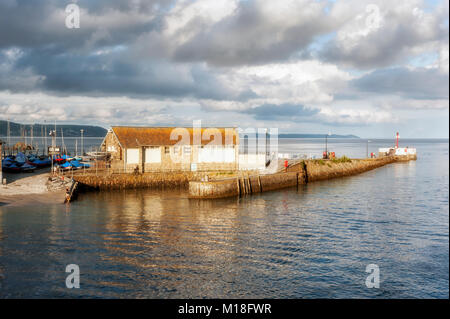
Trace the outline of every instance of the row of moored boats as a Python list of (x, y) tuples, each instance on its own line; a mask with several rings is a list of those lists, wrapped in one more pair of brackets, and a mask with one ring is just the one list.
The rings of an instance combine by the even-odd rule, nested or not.
[[(44, 155), (39, 156), (35, 154), (29, 154), (19, 153), (16, 155), (11, 155), (7, 156), (3, 159), (1, 163), (3, 172), (7, 172), (12, 173), (32, 172), (38, 169), (50, 167), (52, 163), (52, 158)], [(74, 170), (78, 169), (89, 168), (91, 165), (81, 162), (81, 158), (77, 157), (71, 157), (67, 155), (63, 155), (61, 156), (54, 156), (53, 159), (54, 166), (62, 170)]]

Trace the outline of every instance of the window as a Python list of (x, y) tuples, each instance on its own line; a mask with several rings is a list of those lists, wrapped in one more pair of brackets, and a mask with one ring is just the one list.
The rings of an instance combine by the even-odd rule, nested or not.
[(164, 147), (164, 153), (166, 154), (170, 154), (170, 147), (166, 147), (168, 146)]
[(138, 164), (139, 162), (139, 149), (127, 149), (127, 154), (126, 152), (127, 158), (127, 164)]
[(191, 147), (189, 146), (184, 146), (183, 150), (185, 155), (187, 155), (191, 154)]
[(160, 163), (161, 161), (161, 151), (159, 147), (150, 147), (145, 149), (145, 163)]

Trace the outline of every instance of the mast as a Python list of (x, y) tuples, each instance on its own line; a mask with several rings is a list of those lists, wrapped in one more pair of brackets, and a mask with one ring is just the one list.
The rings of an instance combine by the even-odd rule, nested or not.
[(26, 146), (28, 141), (27, 139), (27, 135), (26, 126), (23, 126), (23, 130), (24, 138), (25, 148)]
[(41, 138), (43, 150), (43, 154), (41, 155), (44, 155), (44, 148), (45, 150), (44, 145), (44, 137), (43, 130), (43, 126), (41, 123), (40, 127), (41, 125)]
[(45, 133), (44, 137), (45, 135), (44, 140), (44, 152), (47, 152), (47, 156), (48, 154), (47, 136), (46, 123), (46, 122), (44, 119), (44, 133)]
[(33, 124), (31, 124), (30, 127), (30, 137), (31, 141), (30, 143), (33, 148), (33, 139), (34, 135)]
[(62, 151), (64, 154), (64, 150), (67, 156), (67, 151), (65, 146), (63, 134), (63, 129), (61, 126), (61, 133), (62, 147)]
[(7, 123), (7, 143), (8, 147), (9, 155), (11, 155), (11, 147), (10, 130), (10, 123), (8, 118)]

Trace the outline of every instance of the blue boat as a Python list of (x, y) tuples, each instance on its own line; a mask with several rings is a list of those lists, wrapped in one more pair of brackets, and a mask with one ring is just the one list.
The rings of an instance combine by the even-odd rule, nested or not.
[(3, 167), (3, 171), (5, 172), (14, 173), (20, 173), (21, 171), (21, 167), (16, 163), (12, 163), (11, 165)]
[(59, 167), (65, 170), (69, 170), (73, 168), (73, 167), (69, 162), (65, 162), (65, 163), (59, 165)]
[(70, 160), (70, 163), (73, 167), (78, 169), (83, 168), (89, 168), (90, 166), (89, 164), (85, 164), (80, 162), (76, 160), (72, 160), (71, 162)]
[(43, 159), (34, 159), (31, 163), (39, 168), (47, 167), (51, 165), (51, 160), (49, 158)]
[(36, 168), (37, 167), (33, 165), (28, 163), (25, 163), (20, 166), (20, 171), (23, 172), (34, 172), (34, 171)]
[(26, 163), (28, 159), (27, 158), (24, 153), (21, 153), (21, 152), (16, 155), (15, 160), (19, 165)]

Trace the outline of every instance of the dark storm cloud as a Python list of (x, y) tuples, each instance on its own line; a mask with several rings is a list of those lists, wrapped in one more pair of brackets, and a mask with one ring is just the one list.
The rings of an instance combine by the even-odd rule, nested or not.
[[(380, 30), (361, 37), (337, 37), (347, 32), (346, 23), (364, 11), (364, 7), (353, 10), (357, 1), (349, 0), (339, 2), (294, 0), (278, 1), (251, 0), (236, 2), (226, 2), (223, 7), (204, 1), (192, 9), (193, 1), (175, 1), (83, 0), (75, 1), (82, 9), (80, 29), (66, 29), (64, 7), (73, 1), (30, 1), (1, 0), (0, 5), (0, 91), (23, 92), (39, 92), (61, 96), (125, 96), (133, 98), (155, 97), (161, 101), (188, 98), (214, 100), (224, 103), (210, 103), (217, 109), (248, 108), (256, 103), (238, 103), (258, 98), (260, 104), (277, 102), (281, 105), (267, 104), (245, 111), (256, 119), (282, 119), (286, 121), (317, 117), (315, 113), (300, 105), (282, 104), (288, 100), (308, 103), (332, 101), (334, 93), (344, 94), (348, 78), (340, 74), (334, 78), (327, 64), (305, 71), (301, 86), (293, 80), (302, 75), (303, 70), (287, 72), (285, 76), (272, 78), (278, 71), (274, 66), (254, 74), (241, 66), (271, 64), (275, 62), (295, 64), (299, 60), (319, 58), (336, 63), (336, 70), (343, 64), (350, 64), (358, 69), (387, 64), (412, 55), (413, 49), (423, 44), (449, 42), (442, 37), (448, 36), (448, 28), (441, 28), (440, 23), (449, 14), (440, 12), (426, 16), (417, 25), (411, 15), (413, 7), (405, 4), (394, 8), (397, 13), (390, 12)], [(448, 98), (448, 78), (434, 70), (420, 70), (414, 73), (404, 69), (388, 69), (374, 72), (352, 83), (354, 91), (395, 94), (419, 98)], [(333, 11), (341, 3), (347, 4), (348, 9)], [(194, 101), (206, 105), (208, 101)], [(350, 94), (359, 95), (351, 90)], [(234, 103), (238, 105), (227, 108)]]
[(437, 69), (426, 69), (424, 68), (411, 70), (407, 68), (398, 68), (381, 69), (370, 73), (356, 80), (352, 81), (352, 85), (360, 91), (381, 94), (393, 94), (400, 95), (407, 98), (420, 99), (449, 99), (449, 79), (448, 75), (441, 72)]
[(260, 106), (243, 111), (242, 113), (254, 115), (252, 116), (257, 120), (272, 120), (274, 121), (279, 120), (296, 121), (300, 119), (306, 120), (306, 119), (318, 114), (318, 110), (313, 110), (305, 108), (303, 105), (285, 104), (278, 105), (270, 104), (266, 104)]
[(151, 1), (140, 4), (140, 2), (124, 1), (117, 0), (113, 1), (80, 1), (76, 2), (83, 11), (80, 16), (81, 28), (77, 29), (68, 29), (65, 25), (65, 7), (72, 2), (60, 1), (36, 1), (32, 0), (26, 1), (5, 0), (0, 2), (0, 48), (16, 47), (29, 48), (35, 48), (49, 46), (63, 50), (76, 49), (86, 45), (92, 45), (94, 40), (97, 47), (127, 43), (134, 40), (143, 33), (159, 28), (161, 24), (157, 10), (170, 1)]
[(56, 54), (53, 50), (45, 49), (38, 50), (28, 50), (15, 62), (14, 73), (30, 70), (41, 77), (39, 84), (35, 89), (49, 91), (59, 95), (82, 94), (90, 96), (118, 96), (125, 95), (130, 97), (141, 98), (153, 96), (179, 98), (188, 96), (198, 98), (218, 100), (233, 98), (243, 100), (252, 96), (252, 93), (244, 90), (236, 91), (226, 87), (205, 66), (197, 64), (186, 66), (178, 66), (162, 60), (148, 61), (139, 61), (130, 59), (125, 53), (112, 51), (106, 54), (95, 55), (69, 54)]
[[(135, 54), (132, 45), (137, 38), (150, 31), (160, 31), (166, 9), (173, 5), (173, 1), (128, 1), (122, 0), (80, 1), (76, 2), (85, 14), (81, 14), (81, 29), (69, 29), (65, 27), (65, 7), (68, 3), (61, 1), (42, 1), (0, 1), (0, 90), (8, 90), (12, 92), (35, 91), (44, 91), (59, 95), (76, 94), (94, 96), (123, 95), (131, 97), (143, 98), (151, 96), (180, 98), (191, 97), (216, 100), (229, 99), (246, 100), (256, 95), (248, 89), (237, 90), (228, 88), (218, 80), (214, 72), (200, 63), (182, 64), (171, 63), (168, 58), (158, 58)], [(5, 51), (14, 49), (15, 56), (8, 56)]]
[[(330, 22), (322, 9), (326, 6), (322, 3), (299, 3), (291, 8), (294, 12), (285, 12), (286, 17), (285, 21), (280, 22), (279, 18), (276, 13), (263, 12), (262, 8), (265, 4), (261, 1), (242, 1), (235, 12), (209, 28), (205, 28), (190, 40), (176, 49), (174, 55), (175, 60), (184, 62), (205, 61), (210, 64), (220, 66), (254, 65), (285, 60), (309, 46), (316, 36), (331, 31)], [(190, 24), (195, 25), (195, 20)], [(308, 15), (303, 14), (308, 11)]]

